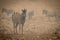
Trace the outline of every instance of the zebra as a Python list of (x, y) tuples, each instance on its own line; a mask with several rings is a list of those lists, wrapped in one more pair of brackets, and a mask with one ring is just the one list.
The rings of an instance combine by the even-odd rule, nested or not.
[(19, 29), (20, 31), (20, 26), (22, 26), (22, 35), (23, 33), (23, 27), (25, 22), (26, 16), (26, 11), (28, 10), (24, 9), (23, 9), (21, 14), (17, 12), (14, 12), (12, 15), (12, 20), (13, 24), (14, 28), (13, 26), (14, 30), (14, 33), (17, 33), (17, 28), (19, 24)]

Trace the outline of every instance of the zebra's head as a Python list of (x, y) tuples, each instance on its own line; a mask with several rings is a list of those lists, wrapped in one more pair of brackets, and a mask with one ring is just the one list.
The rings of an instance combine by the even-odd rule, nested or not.
[(26, 11), (28, 10), (24, 9), (22, 11), (22, 15), (25, 15), (26, 17)]

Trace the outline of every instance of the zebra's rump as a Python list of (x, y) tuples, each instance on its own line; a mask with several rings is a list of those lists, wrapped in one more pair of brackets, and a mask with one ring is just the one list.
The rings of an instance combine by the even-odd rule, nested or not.
[(15, 14), (12, 16), (12, 20), (15, 24), (16, 23), (20, 22), (20, 14)]

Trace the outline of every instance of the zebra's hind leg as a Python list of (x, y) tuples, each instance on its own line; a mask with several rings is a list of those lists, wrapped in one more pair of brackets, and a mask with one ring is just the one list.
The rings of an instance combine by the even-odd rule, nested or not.
[(19, 24), (19, 34), (21, 34), (21, 24)]
[(15, 23), (13, 23), (13, 34), (15, 34)]
[(18, 34), (17, 30), (18, 24), (17, 22), (16, 24), (16, 28), (15, 26), (16, 30), (16, 34)]

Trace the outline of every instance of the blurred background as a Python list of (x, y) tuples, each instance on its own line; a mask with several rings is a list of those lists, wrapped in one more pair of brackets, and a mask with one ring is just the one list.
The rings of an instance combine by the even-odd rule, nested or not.
[[(0, 0), (0, 34), (3, 34), (1, 35), (6, 34), (13, 34), (14, 31), (12, 30), (14, 30), (13, 25), (12, 19), (12, 15), (14, 12), (18, 12), (20, 15), (22, 13), (22, 9), (25, 9), (23, 8), (27, 9), (26, 18), (25, 23), (23, 28), (24, 40), (59, 40), (60, 36), (60, 0)], [(17, 27), (18, 33), (22, 34), (21, 33), (21, 28), (19, 33), (19, 26)], [(2, 10), (5, 9), (5, 10), (3, 13)]]

